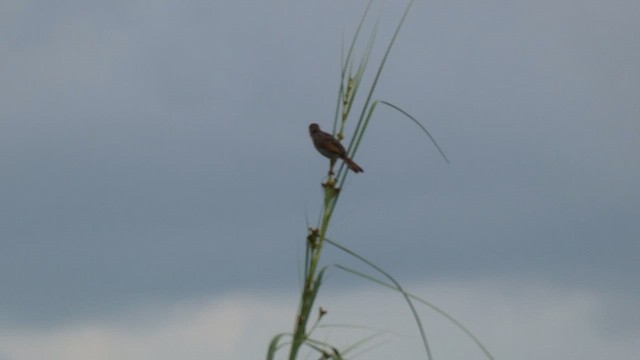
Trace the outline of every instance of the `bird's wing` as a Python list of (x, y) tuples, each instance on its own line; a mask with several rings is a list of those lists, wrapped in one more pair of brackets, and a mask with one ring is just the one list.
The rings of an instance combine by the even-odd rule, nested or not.
[(326, 146), (327, 150), (328, 150), (341, 156), (342, 156), (346, 155), (346, 151), (345, 149), (340, 142), (331, 136), (327, 139), (330, 140), (326, 142)]

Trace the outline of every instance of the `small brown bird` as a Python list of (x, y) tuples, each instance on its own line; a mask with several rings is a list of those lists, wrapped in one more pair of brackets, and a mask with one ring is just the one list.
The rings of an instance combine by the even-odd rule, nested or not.
[(333, 166), (337, 158), (341, 158), (351, 170), (356, 173), (363, 172), (363, 169), (352, 160), (348, 156), (346, 151), (342, 144), (330, 134), (322, 131), (317, 123), (313, 123), (309, 125), (309, 131), (315, 147), (320, 153), (331, 160), (331, 168), (330, 172), (332, 173)]

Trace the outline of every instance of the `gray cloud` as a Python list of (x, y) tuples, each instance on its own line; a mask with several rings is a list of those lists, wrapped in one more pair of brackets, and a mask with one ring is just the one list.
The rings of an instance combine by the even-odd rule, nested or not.
[[(294, 1), (213, 3), (196, 1), (183, 3), (141, 1), (100, 4), (5, 2), (1, 68), (0, 183), (0, 275), (2, 319), (14, 322), (66, 321), (105, 314), (147, 299), (173, 299), (254, 287), (293, 287), (297, 280), (293, 272), (305, 233), (305, 217), (315, 220), (326, 162), (315, 154), (306, 135), (306, 125), (313, 120), (328, 125), (333, 112), (342, 28), (358, 16), (359, 3), (336, 10), (336, 4), (299, 4)], [(514, 5), (461, 2), (416, 5), (400, 37), (376, 94), (422, 118), (454, 162), (448, 167), (410, 123), (388, 109), (378, 112), (357, 158), (367, 172), (350, 178), (339, 207), (332, 237), (358, 249), (404, 279), (491, 277), (545, 280), (629, 296), (640, 294), (636, 281), (639, 229), (636, 219), (640, 212), (638, 96), (638, 26), (630, 3), (530, 2)], [(388, 5), (380, 32), (383, 41), (399, 8)]]

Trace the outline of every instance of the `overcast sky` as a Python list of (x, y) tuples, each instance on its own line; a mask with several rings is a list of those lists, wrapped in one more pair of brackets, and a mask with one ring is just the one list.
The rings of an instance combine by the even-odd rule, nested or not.
[[(349, 39), (366, 1), (152, 1), (48, 1), (4, 0), (0, 5), (0, 329), (0, 359), (160, 359), (252, 359), (264, 357), (269, 337), (292, 329), (307, 222), (317, 219), (328, 162), (313, 149), (306, 127), (313, 121), (329, 129), (334, 115), (343, 37)], [(366, 172), (348, 177), (330, 232), (331, 238), (363, 254), (467, 324), (499, 358), (632, 358), (640, 352), (640, 158), (640, 6), (636, 0), (591, 1), (575, 0), (497, 1), (416, 1), (397, 40), (374, 97), (394, 103), (423, 121), (452, 161), (448, 166), (415, 125), (392, 110), (379, 108), (355, 159)], [(367, 353), (365, 358), (382, 359), (399, 347), (408, 357), (421, 356), (419, 339), (403, 302), (360, 280), (332, 271), (324, 298), (336, 322), (362, 324), (385, 307), (398, 316), (366, 324), (406, 334)], [(426, 325), (437, 356), (454, 360), (481, 355), (477, 349), (459, 350), (468, 340), (436, 320)], [(380, 0), (371, 15), (382, 17), (371, 65), (375, 67), (405, 3)], [(353, 260), (327, 248), (325, 263), (355, 264)]]

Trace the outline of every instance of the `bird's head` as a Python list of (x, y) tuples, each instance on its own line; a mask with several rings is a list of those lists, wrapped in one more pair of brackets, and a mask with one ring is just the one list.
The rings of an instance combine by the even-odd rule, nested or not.
[(309, 125), (309, 130), (310, 134), (315, 134), (319, 132), (320, 132), (320, 128), (318, 124), (314, 123), (313, 123)]

